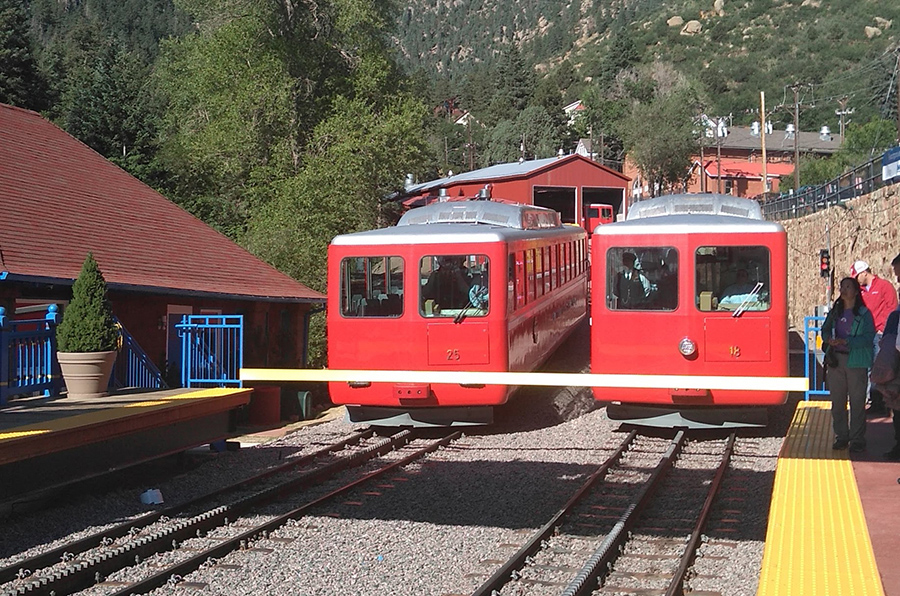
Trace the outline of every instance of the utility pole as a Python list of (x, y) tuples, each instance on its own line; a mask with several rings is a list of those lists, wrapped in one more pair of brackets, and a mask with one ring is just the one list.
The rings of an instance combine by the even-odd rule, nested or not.
[(760, 91), (760, 100), (761, 104), (760, 115), (760, 135), (761, 141), (762, 163), (763, 190), (764, 194), (769, 192), (769, 183), (767, 175), (766, 133), (766, 123), (765, 100), (765, 96), (764, 91)]
[(897, 87), (897, 133), (898, 131), (897, 140), (900, 144), (900, 50), (897, 50), (897, 62), (895, 66), (894, 77), (896, 81)]
[(799, 127), (799, 91), (801, 87), (800, 83), (795, 83), (791, 88), (794, 94), (794, 192), (797, 193), (800, 187), (799, 180), (800, 173), (799, 170), (800, 166), (799, 159), (799, 136), (800, 132)]
[(466, 123), (467, 125), (468, 139), (467, 148), (468, 152), (469, 170), (470, 171), (474, 170), (474, 148), (472, 140), (471, 119), (471, 114), (467, 119)]
[(699, 146), (700, 152), (700, 193), (707, 193), (706, 173), (705, 169), (704, 150), (704, 140), (706, 132), (703, 127), (703, 123), (701, 118), (701, 129)]
[(605, 165), (604, 160), (604, 133), (601, 127), (600, 133), (600, 137), (599, 156), (601, 165)]
[(849, 98), (845, 96), (837, 100), (841, 108), (840, 110), (835, 110), (835, 114), (839, 116), (840, 120), (839, 124), (840, 126), (841, 143), (843, 143), (843, 139), (845, 134), (845, 117), (853, 113), (854, 109), (853, 108), (847, 109), (847, 105)]

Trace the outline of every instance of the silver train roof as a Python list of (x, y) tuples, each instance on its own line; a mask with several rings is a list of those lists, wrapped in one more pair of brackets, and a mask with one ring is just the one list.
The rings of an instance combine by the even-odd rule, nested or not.
[(504, 203), (487, 200), (437, 202), (409, 211), (403, 215), (396, 226), (338, 236), (331, 242), (335, 245), (423, 244), (496, 242), (525, 238), (532, 238), (539, 232), (541, 236), (547, 236), (571, 234), (573, 230), (581, 231), (580, 227), (563, 225), (557, 212), (553, 210), (529, 205)]
[(600, 235), (620, 235), (640, 233), (662, 234), (776, 232), (784, 232), (781, 223), (764, 221), (759, 203), (754, 200), (719, 194), (709, 193), (705, 194), (685, 194), (669, 195), (641, 201), (631, 205), (625, 221), (598, 226), (593, 233)]
[(674, 215), (710, 215), (739, 217), (747, 219), (763, 220), (762, 211), (758, 201), (729, 195), (710, 193), (700, 194), (673, 194), (640, 201), (630, 206), (626, 220), (632, 220)]

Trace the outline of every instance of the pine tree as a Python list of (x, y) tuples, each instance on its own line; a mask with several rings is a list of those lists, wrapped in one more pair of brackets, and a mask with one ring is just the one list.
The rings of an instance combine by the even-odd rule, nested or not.
[(0, 102), (35, 110), (41, 110), (47, 108), (48, 94), (47, 85), (33, 55), (27, 28), (27, 16), (24, 2), (20, 0), (0, 0)]
[(117, 346), (118, 332), (110, 303), (108, 299), (106, 282), (93, 255), (88, 253), (80, 273), (73, 286), (73, 298), (65, 310), (62, 321), (57, 329), (57, 349), (62, 352), (98, 352), (114, 350)]

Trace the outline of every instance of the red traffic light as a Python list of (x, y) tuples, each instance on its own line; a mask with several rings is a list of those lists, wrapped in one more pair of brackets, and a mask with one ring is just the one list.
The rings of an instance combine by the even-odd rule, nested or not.
[(820, 275), (823, 277), (828, 277), (830, 274), (830, 252), (826, 249), (820, 249)]

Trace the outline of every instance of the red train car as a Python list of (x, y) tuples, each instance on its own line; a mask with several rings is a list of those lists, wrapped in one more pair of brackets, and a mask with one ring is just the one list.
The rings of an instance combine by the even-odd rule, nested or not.
[[(549, 209), (482, 198), (478, 200), (444, 201), (407, 212), (397, 226), (335, 237), (328, 250), (328, 364), (331, 369), (380, 370), (528, 372), (540, 366), (587, 315), (587, 260), (586, 233), (581, 227), (562, 225), (558, 213)], [(329, 389), (332, 402), (346, 405), (351, 421), (394, 426), (489, 424), (493, 421), (493, 407), (506, 402), (515, 388), (490, 385), (466, 386), (449, 382), (414, 384), (397, 379), (394, 383), (330, 382)]]
[[(763, 221), (758, 202), (724, 195), (704, 194), (666, 196), (633, 204), (625, 221), (597, 227), (592, 237), (591, 372), (606, 374), (783, 377), (788, 375), (787, 250), (786, 234), (781, 224)], [(765, 406), (783, 404), (787, 397), (784, 391), (714, 390), (700, 386), (695, 389), (594, 389), (595, 399), (608, 403), (607, 410), (610, 418), (658, 426), (740, 426), (765, 424)]]

